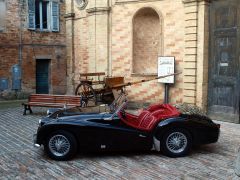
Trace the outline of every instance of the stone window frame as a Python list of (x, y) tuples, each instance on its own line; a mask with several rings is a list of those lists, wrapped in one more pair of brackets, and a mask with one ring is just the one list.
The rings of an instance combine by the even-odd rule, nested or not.
[(159, 56), (163, 56), (164, 48), (164, 17), (161, 11), (156, 8), (157, 7), (149, 6), (146, 6), (136, 9), (134, 13), (133, 12), (131, 28), (132, 29), (131, 33), (132, 45), (131, 50), (132, 48), (132, 53), (131, 70), (131, 76), (136, 77), (142, 77), (155, 76), (159, 74), (157, 73), (137, 73), (133, 71), (133, 63), (134, 59), (133, 54), (134, 50), (133, 45), (134, 47), (134, 39), (133, 41), (134, 35), (134, 31), (133, 33), (134, 28), (133, 23), (134, 25), (134, 19), (138, 12), (144, 9), (149, 8), (155, 11), (158, 15), (159, 16), (160, 28), (161, 35), (159, 41), (160, 44), (158, 52), (158, 57), (155, 58), (158, 58)]
[[(41, 25), (44, 23), (41, 23), (40, 28), (36, 28), (36, 19), (35, 4), (37, 0), (29, 0), (27, 1), (28, 15), (28, 29), (31, 30), (39, 31), (52, 32), (59, 32), (60, 30), (60, 1), (58, 0), (42, 0), (38, 3), (45, 2), (49, 2), (47, 6), (47, 11), (48, 15), (47, 16), (48, 24), (46, 29)], [(40, 16), (40, 21), (42, 20)], [(41, 13), (40, 11), (40, 15), (41, 17)]]

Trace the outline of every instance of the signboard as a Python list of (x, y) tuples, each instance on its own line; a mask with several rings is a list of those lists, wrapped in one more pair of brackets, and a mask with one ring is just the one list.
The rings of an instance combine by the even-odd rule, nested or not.
[[(174, 72), (175, 57), (158, 57), (158, 76), (162, 76), (170, 74), (173, 74)], [(158, 78), (158, 82), (163, 83), (174, 83), (174, 75), (172, 76), (167, 77), (159, 79)]]

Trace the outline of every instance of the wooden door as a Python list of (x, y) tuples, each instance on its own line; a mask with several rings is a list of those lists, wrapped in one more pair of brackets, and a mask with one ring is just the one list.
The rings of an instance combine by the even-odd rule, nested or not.
[(40, 59), (42, 60), (37, 60), (36, 65), (36, 93), (41, 94), (48, 94), (49, 92), (49, 60), (44, 60)]
[(240, 33), (239, 35), (240, 27), (240, 5), (239, 0), (221, 0), (219, 1), (212, 1), (210, 9), (210, 47), (209, 70), (209, 83), (208, 102), (208, 106), (209, 114), (212, 118), (231, 122), (239, 123), (239, 103), (240, 81), (240, 72), (239, 68), (240, 60), (239, 53)]

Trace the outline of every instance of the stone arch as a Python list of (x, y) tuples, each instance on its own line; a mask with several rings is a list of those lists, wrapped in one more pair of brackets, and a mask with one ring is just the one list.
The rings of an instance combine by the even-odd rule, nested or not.
[(162, 16), (158, 14), (156, 10), (150, 7), (146, 7), (139, 9), (135, 14), (132, 21), (133, 25), (133, 52), (132, 73), (135, 74), (156, 74), (157, 72), (157, 58), (162, 52)]

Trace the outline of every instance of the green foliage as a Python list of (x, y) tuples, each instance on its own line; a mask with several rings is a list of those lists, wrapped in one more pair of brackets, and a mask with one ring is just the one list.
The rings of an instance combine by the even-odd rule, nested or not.
[(193, 114), (197, 114), (202, 116), (206, 116), (206, 112), (203, 111), (200, 107), (193, 105), (185, 103), (181, 103), (183, 104), (176, 104), (172, 106), (174, 106), (183, 114), (188, 114), (192, 115)]
[(0, 92), (0, 99), (5, 100), (16, 100), (27, 99), (30, 94), (31, 93), (23, 92), (7, 91), (2, 91), (4, 92)]

